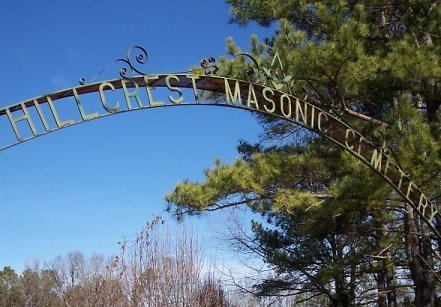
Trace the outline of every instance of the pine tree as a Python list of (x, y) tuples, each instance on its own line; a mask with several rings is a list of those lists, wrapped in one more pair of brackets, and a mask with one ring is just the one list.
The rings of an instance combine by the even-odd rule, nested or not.
[[(380, 178), (359, 161), (319, 136), (314, 136), (281, 120), (260, 115), (259, 119), (266, 131), (260, 144), (241, 143), (239, 149), (242, 157), (229, 166), (217, 160), (213, 167), (205, 172), (206, 178), (203, 182), (181, 182), (166, 198), (177, 215), (194, 214), (233, 206), (246, 205), (269, 221), (270, 226), (254, 221), (252, 228), (255, 235), (251, 238), (256, 253), (272, 265), (277, 275), (256, 286), (262, 296), (283, 292), (298, 295), (306, 293), (308, 298), (323, 294), (331, 306), (345, 306), (374, 301), (380, 306), (395, 306), (409, 298), (418, 306), (435, 306), (440, 282), (438, 272), (441, 244), (412, 208)], [(344, 120), (376, 142), (388, 144), (388, 149), (401, 166), (434, 203), (438, 205), (441, 194), (441, 88), (440, 43), (441, 3), (437, 1), (411, 0), (405, 1), (367, 1), (227, 0), (231, 5), (232, 21), (244, 25), (253, 20), (265, 27), (277, 21), (279, 27), (273, 37), (260, 42), (257, 37), (252, 37), (249, 53), (261, 67), (270, 67), (276, 53), (282, 65), (278, 71), (266, 71), (259, 75), (249, 69), (246, 55), (220, 59), (220, 73), (272, 86), (308, 100)], [(227, 43), (231, 55), (243, 53), (230, 38)]]

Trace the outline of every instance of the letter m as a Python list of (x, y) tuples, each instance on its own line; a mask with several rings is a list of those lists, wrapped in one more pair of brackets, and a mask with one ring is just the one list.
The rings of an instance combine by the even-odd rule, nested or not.
[(374, 169), (375, 169), (381, 172), (382, 157), (382, 153), (376, 149), (374, 149), (374, 151), (372, 155), (371, 162), (370, 162)]
[(228, 79), (225, 78), (225, 90), (226, 100), (228, 104), (236, 105), (240, 105), (242, 104), (240, 88), (238, 80), (235, 80), (234, 93), (232, 92)]

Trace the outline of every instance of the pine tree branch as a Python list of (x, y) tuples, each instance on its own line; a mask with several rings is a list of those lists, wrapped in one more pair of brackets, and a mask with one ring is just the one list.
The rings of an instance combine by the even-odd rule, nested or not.
[(387, 127), (390, 125), (386, 123), (373, 117), (357, 112), (351, 109), (345, 104), (344, 104), (343, 108), (344, 112), (345, 112), (364, 121), (367, 121), (377, 125), (379, 125)]
[(262, 200), (267, 199), (271, 199), (268, 197), (260, 197), (256, 198), (248, 198), (240, 201), (227, 203), (223, 204), (215, 203), (211, 205), (202, 211), (204, 211), (211, 212), (219, 210), (237, 206), (249, 203), (250, 202)]

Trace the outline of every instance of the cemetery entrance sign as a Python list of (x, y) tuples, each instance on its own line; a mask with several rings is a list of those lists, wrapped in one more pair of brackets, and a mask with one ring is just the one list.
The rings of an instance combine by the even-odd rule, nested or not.
[[(313, 104), (294, 96), (271, 87), (240, 80), (210, 75), (206, 70), (204, 74), (187, 73), (179, 74), (140, 75), (88, 84), (81, 85), (11, 105), (0, 109), (0, 120), (6, 120), (11, 128), (9, 140), (14, 140), (7, 144), (0, 144), (0, 151), (22, 143), (26, 141), (66, 127), (99, 118), (124, 112), (151, 108), (190, 105), (199, 105), (238, 108), (278, 117), (306, 128), (328, 138), (358, 158), (383, 178), (398, 194), (418, 212), (421, 217), (431, 228), (436, 236), (441, 237), (436, 226), (441, 224), (441, 214), (425, 194), (420, 190), (399, 165), (385, 146), (380, 147), (335, 116)], [(72, 105), (78, 113), (70, 118), (62, 115), (59, 111), (62, 103)], [(83, 101), (86, 97), (96, 104), (94, 112), (89, 111), (93, 108)], [(213, 93), (215, 98), (205, 99), (207, 93)], [(136, 72), (130, 61), (122, 60)], [(9, 131), (2, 131), (3, 136)]]

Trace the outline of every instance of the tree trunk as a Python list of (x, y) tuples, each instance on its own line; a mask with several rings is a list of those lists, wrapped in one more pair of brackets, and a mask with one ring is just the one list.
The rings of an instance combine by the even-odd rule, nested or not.
[(385, 278), (385, 268), (383, 267), (378, 270), (377, 277), (377, 287), (378, 291), (377, 304), (378, 307), (388, 307), (387, 304), (387, 299), (386, 290), (385, 283), (386, 285)]
[(396, 290), (396, 285), (394, 265), (393, 261), (390, 257), (391, 257), (391, 253), (388, 249), (385, 253), (385, 256), (388, 257), (384, 262), (385, 270), (385, 284), (387, 292), (386, 291), (387, 295), (388, 307), (397, 307)]
[[(433, 272), (433, 267), (432, 246), (428, 234), (427, 227), (424, 223), (420, 223), (420, 229), (418, 229), (418, 219), (420, 218), (414, 216), (414, 210), (407, 205), (407, 213), (405, 217), (405, 242), (407, 257), (409, 261), (409, 267), (414, 284), (415, 298), (415, 306), (428, 307), (435, 306), (436, 298), (436, 293), (435, 276)], [(421, 235), (416, 234), (421, 230)]]

